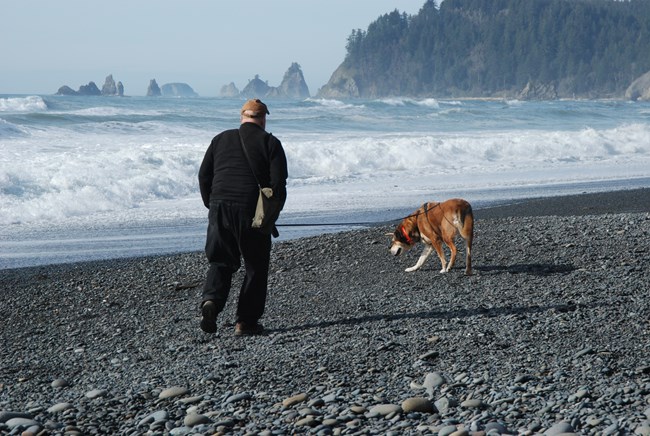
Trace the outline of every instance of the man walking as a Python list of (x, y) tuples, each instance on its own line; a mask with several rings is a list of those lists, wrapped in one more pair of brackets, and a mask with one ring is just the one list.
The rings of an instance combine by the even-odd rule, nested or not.
[[(241, 110), (241, 123), (239, 128), (223, 131), (213, 138), (202, 162), (198, 177), (202, 199), (209, 212), (209, 219), (205, 249), (209, 265), (201, 303), (201, 329), (209, 334), (217, 332), (216, 319), (225, 306), (230, 291), (233, 274), (240, 268), (243, 257), (245, 273), (237, 305), (235, 335), (261, 334), (264, 328), (259, 322), (265, 307), (271, 246), (271, 233), (251, 227), (259, 192), (258, 179), (261, 187), (271, 187), (274, 196), (284, 201), (286, 197), (287, 161), (281, 142), (274, 136), (266, 131), (266, 115), (270, 114), (266, 105), (259, 100), (247, 100)], [(270, 226), (275, 234), (276, 226)]]

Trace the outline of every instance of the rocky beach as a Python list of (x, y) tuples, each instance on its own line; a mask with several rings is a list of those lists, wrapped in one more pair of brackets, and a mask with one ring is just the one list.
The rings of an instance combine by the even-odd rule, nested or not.
[(263, 336), (234, 337), (234, 308), (242, 276), (237, 273), (228, 305), (218, 320), (218, 333), (210, 336), (199, 330), (199, 299), (207, 264), (202, 252), (0, 270), (0, 434), (84, 435), (93, 434), (149, 435), (224, 434), (247, 435), (333, 434), (544, 435), (650, 435), (650, 188), (530, 200), (475, 211), (474, 275), (464, 276), (464, 247), (460, 243), (456, 268), (443, 275), (435, 255), (416, 273), (403, 272), (420, 256), (420, 245), (402, 257), (392, 257), (388, 250), (393, 224), (274, 243)]

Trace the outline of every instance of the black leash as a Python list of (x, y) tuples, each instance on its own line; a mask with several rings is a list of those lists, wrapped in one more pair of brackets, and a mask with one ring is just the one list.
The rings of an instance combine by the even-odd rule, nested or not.
[(393, 221), (375, 222), (351, 222), (329, 223), (289, 223), (285, 224), (281, 223), (274, 224), (278, 227), (311, 227), (334, 226), (372, 226), (385, 225), (389, 224), (393, 222), (397, 222), (400, 220), (391, 220)]
[(415, 217), (427, 212), (428, 208), (428, 203), (425, 203), (425, 207), (423, 211), (418, 210), (416, 213), (411, 214), (404, 217), (391, 220), (384, 221), (366, 222), (350, 222), (328, 223), (294, 223), (290, 224), (278, 223), (275, 224), (276, 227), (310, 227), (333, 226), (373, 226), (386, 225), (399, 222), (407, 218)]

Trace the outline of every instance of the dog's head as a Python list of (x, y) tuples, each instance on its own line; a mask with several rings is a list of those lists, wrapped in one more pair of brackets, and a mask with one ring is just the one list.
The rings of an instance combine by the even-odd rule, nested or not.
[(413, 247), (420, 239), (420, 233), (415, 219), (406, 219), (399, 224), (392, 235), (390, 251), (392, 255), (397, 256)]

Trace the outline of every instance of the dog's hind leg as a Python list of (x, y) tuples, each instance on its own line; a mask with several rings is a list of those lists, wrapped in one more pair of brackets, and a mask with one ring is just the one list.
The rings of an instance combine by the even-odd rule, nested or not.
[(466, 267), (465, 274), (468, 275), (472, 275), (471, 251), (472, 242), (472, 239), (471, 237), (466, 240)]
[(431, 254), (434, 248), (430, 245), (426, 244), (416, 264), (413, 266), (405, 269), (406, 272), (412, 272), (417, 270), (420, 269), (427, 259)]
[(472, 264), (471, 255), (473, 239), (474, 226), (474, 222), (473, 215), (470, 209), (464, 218), (463, 223), (463, 227), (460, 232), (461, 237), (465, 239), (466, 245), (466, 266), (465, 275), (472, 275)]
[(443, 270), (445, 270), (440, 272), (449, 272), (453, 266), (454, 266), (457, 255), (457, 248), (453, 239), (449, 240), (445, 240), (445, 244), (449, 247), (450, 251), (450, 259), (445, 269), (444, 267), (444, 263), (443, 266)]

